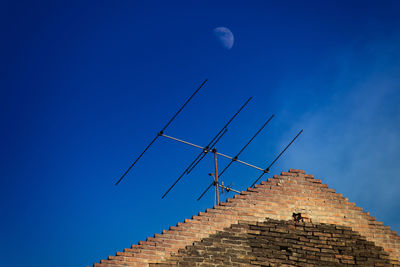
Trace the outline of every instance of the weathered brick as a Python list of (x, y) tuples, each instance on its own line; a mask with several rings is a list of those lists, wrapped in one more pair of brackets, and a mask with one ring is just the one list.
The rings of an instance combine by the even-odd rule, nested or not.
[[(278, 238), (282, 235), (287, 235), (288, 240), (299, 242), (293, 244), (293, 248), (301, 250), (301, 246), (307, 242), (320, 245), (322, 249), (332, 249), (337, 251), (343, 244), (339, 239), (342, 234), (347, 235), (354, 230), (358, 231), (362, 236), (352, 238), (358, 241), (364, 239), (373, 242), (371, 246), (381, 246), (385, 252), (389, 253), (387, 257), (391, 260), (400, 260), (400, 237), (387, 226), (380, 222), (359, 207), (331, 189), (319, 179), (314, 179), (313, 175), (307, 174), (302, 170), (290, 169), (289, 172), (283, 172), (279, 175), (275, 175), (267, 181), (263, 181), (255, 188), (251, 188), (211, 209), (202, 212), (166, 230), (161, 234), (157, 234), (142, 241), (123, 252), (119, 252), (108, 260), (101, 260), (101, 266), (115, 267), (122, 264), (132, 266), (146, 266), (151, 262), (156, 263), (167, 259), (176, 254), (178, 250), (201, 240), (241, 220), (254, 221), (262, 221), (266, 218), (281, 220), (292, 220), (292, 213), (302, 213), (304, 223), (290, 224), (285, 231), (280, 228), (268, 229), (268, 235), (260, 231), (260, 236), (271, 238)], [(324, 225), (321, 230), (310, 235), (304, 235), (300, 238), (293, 238), (300, 231), (309, 232), (315, 223), (337, 224), (337, 228), (327, 231)], [(361, 253), (358, 257), (359, 261), (363, 261), (364, 257)], [(237, 228), (229, 230), (233, 233), (239, 233)], [(253, 232), (248, 235), (258, 236), (258, 232)], [(308, 251), (313, 253), (317, 251)]]

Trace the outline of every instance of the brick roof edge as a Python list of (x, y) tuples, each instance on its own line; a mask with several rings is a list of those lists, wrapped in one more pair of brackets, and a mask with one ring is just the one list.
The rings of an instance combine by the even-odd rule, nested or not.
[(305, 174), (305, 170), (291, 169), (287, 172), (284, 172), (258, 184), (254, 188), (250, 188), (231, 198), (212, 209), (208, 209), (204, 212), (200, 212), (190, 219), (171, 227), (167, 230), (163, 230), (162, 234), (156, 234), (152, 237), (148, 237), (145, 241), (140, 241), (138, 245), (133, 245), (122, 252), (117, 252), (115, 256), (109, 256), (107, 260), (102, 260), (98, 263), (94, 263), (93, 267), (146, 266), (150, 263), (158, 263), (165, 260), (180, 249), (204, 238), (242, 220), (247, 221), (263, 221), (267, 218), (279, 220), (293, 220), (292, 213), (301, 213), (305, 219), (314, 222), (341, 225), (350, 227), (377, 245), (383, 247), (393, 260), (400, 260), (400, 236), (388, 226), (384, 225), (359, 207), (331, 189), (319, 179), (315, 179), (313, 175)]

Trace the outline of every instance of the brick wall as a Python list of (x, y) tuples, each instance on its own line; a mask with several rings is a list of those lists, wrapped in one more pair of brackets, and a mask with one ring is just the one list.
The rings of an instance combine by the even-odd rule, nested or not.
[(197, 242), (185, 249), (179, 250), (178, 254), (172, 256), (163, 263), (150, 264), (151, 267), (197, 266), (201, 267), (212, 266), (344, 266), (398, 266), (399, 262), (390, 262), (388, 254), (382, 247), (378, 247), (348, 227), (326, 224), (319, 224), (268, 219), (264, 222), (241, 222)]
[(372, 241), (378, 246), (382, 246), (392, 260), (400, 260), (400, 237), (387, 226), (385, 226), (353, 203), (349, 201), (319, 180), (301, 170), (295, 170), (291, 169), (265, 181), (255, 187), (251, 188), (211, 209), (205, 211), (172, 227), (168, 230), (164, 230), (162, 234), (157, 234), (138, 244), (126, 249), (122, 252), (117, 252), (116, 256), (111, 256), (106, 260), (94, 264), (95, 267), (140, 266), (147, 266), (151, 263), (162, 262), (180, 249), (190, 245), (233, 224), (237, 224), (239, 220), (263, 222), (266, 218), (278, 220), (291, 220), (293, 213), (300, 213), (313, 223), (323, 223), (347, 226), (365, 236), (368, 241)]

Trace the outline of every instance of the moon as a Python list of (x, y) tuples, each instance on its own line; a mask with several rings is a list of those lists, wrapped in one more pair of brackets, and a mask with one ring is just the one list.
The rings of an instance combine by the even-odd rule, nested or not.
[(234, 38), (233, 34), (230, 29), (229, 29), (225, 27), (216, 27), (213, 31), (213, 32), (216, 37), (218, 42), (225, 48), (229, 50), (231, 49), (234, 43)]

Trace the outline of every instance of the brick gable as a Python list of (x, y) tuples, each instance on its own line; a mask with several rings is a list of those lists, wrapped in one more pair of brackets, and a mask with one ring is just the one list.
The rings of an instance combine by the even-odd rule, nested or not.
[(385, 226), (353, 203), (349, 201), (319, 180), (301, 170), (292, 169), (287, 172), (283, 172), (251, 188), (211, 209), (201, 212), (197, 215), (165, 230), (160, 234), (156, 234), (145, 241), (140, 241), (138, 245), (134, 245), (123, 252), (117, 252), (116, 256), (111, 256), (106, 260), (94, 264), (95, 267), (142, 266), (149, 266), (149, 263), (159, 263), (165, 260), (180, 249), (184, 248), (232, 225), (237, 224), (240, 220), (258, 222), (263, 222), (267, 218), (286, 221), (293, 220), (293, 213), (301, 213), (303, 217), (310, 222), (331, 224), (349, 227), (385, 250), (391, 259), (400, 260), (400, 238), (395, 231), (390, 230), (389, 226)]
[(178, 253), (172, 256), (163, 263), (150, 264), (150, 267), (204, 266), (341, 266), (346, 265), (369, 266), (399, 266), (399, 262), (390, 262), (388, 254), (384, 250), (353, 231), (349, 227), (325, 224), (267, 219), (265, 222), (240, 222), (189, 246), (185, 249), (180, 249)]

